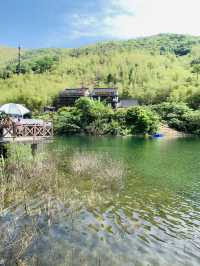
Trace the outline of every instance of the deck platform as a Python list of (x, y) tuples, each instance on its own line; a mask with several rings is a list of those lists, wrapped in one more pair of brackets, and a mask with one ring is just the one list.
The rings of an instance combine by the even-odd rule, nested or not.
[(21, 119), (20, 121), (10, 118), (5, 118), (7, 119), (0, 120), (0, 144), (14, 143), (35, 144), (50, 142), (53, 140), (53, 123), (50, 121), (45, 122), (45, 121), (33, 119)]
[(21, 136), (22, 137), (10, 138), (0, 138), (0, 144), (8, 144), (12, 143), (29, 144), (34, 144), (47, 143), (51, 143), (53, 141), (53, 137), (38, 137), (34, 138), (30, 136), (29, 137), (25, 137)]

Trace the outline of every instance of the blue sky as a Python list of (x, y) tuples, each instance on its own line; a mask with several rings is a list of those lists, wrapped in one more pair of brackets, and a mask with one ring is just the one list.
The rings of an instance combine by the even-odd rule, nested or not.
[(200, 0), (72, 0), (0, 0), (0, 45), (17, 46), (19, 42), (26, 48), (53, 47), (76, 47), (87, 44), (93, 43), (97, 41), (115, 39), (129, 39), (141, 36), (147, 36), (162, 33), (179, 33), (195, 35), (200, 35), (200, 18), (199, 14), (200, 6)]

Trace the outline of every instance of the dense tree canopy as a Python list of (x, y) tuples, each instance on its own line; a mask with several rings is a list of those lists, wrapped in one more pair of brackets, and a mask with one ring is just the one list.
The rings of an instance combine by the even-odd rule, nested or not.
[(157, 132), (159, 124), (159, 120), (157, 115), (149, 108), (144, 107), (140, 106), (127, 109), (122, 109), (115, 111), (109, 106), (101, 102), (87, 98), (80, 98), (76, 103), (74, 107), (64, 107), (60, 109), (56, 112), (52, 114), (43, 114), (42, 118), (46, 118), (50, 115), (54, 122), (55, 132), (59, 134), (85, 133), (95, 135), (125, 135), (146, 134), (144, 133), (151, 134)]

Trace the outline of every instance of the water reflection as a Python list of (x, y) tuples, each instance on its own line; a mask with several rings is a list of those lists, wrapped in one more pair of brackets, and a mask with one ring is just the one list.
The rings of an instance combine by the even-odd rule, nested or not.
[[(122, 162), (128, 170), (123, 187), (118, 191), (101, 192), (101, 200), (93, 202), (92, 196), (93, 208), (88, 207), (85, 203), (71, 210), (73, 199), (66, 205), (54, 198), (48, 199), (40, 195), (31, 200), (28, 207), (29, 213), (21, 206), (6, 211), (1, 215), (0, 222), (1, 239), (5, 239), (1, 242), (0, 256), (6, 265), (14, 265), (16, 256), (26, 265), (170, 265), (200, 265), (200, 223), (199, 219), (200, 205), (200, 141), (195, 139), (185, 139), (165, 141), (161, 140), (148, 140), (129, 138), (98, 138), (74, 137), (66, 139), (61, 139), (49, 146), (48, 150), (62, 154), (62, 160), (65, 156), (68, 158), (77, 152), (93, 152), (108, 155), (114, 159)], [(81, 186), (83, 196), (88, 194), (88, 186)], [(17, 245), (18, 241), (23, 238), (23, 244)], [(76, 184), (77, 188), (81, 185)]]

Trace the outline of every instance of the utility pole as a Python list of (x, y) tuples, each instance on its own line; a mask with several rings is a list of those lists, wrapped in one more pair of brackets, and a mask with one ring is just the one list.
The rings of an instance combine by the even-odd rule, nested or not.
[(21, 73), (21, 47), (19, 44), (18, 49), (18, 63), (17, 72), (19, 76)]

